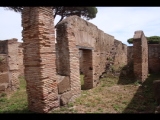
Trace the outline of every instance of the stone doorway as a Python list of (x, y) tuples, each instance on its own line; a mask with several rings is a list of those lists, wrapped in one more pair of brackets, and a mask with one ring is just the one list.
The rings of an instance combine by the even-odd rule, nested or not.
[(80, 58), (80, 73), (82, 78), (80, 79), (82, 80), (83, 78), (83, 82), (81, 81), (82, 82), (83, 84), (82, 83), (81, 89), (84, 90), (90, 89), (93, 88), (93, 74), (92, 59), (92, 50), (88, 49), (85, 49), (79, 48)]

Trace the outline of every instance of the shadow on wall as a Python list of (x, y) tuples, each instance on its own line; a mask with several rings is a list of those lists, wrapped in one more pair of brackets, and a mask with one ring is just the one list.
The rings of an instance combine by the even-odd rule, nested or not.
[(160, 74), (153, 74), (149, 75), (147, 79), (142, 83), (141, 84), (137, 82), (133, 73), (133, 63), (129, 63), (128, 65), (124, 66), (124, 68), (122, 68), (119, 78), (119, 80), (117, 84), (126, 85), (134, 84), (136, 88), (137, 86), (138, 88), (132, 99), (125, 109), (124, 109), (123, 113), (154, 113), (156, 108), (157, 104), (154, 98), (153, 83), (154, 80), (156, 80), (160, 79)]
[(136, 81), (133, 69), (133, 61), (132, 61), (126, 65), (121, 69), (119, 77), (119, 80), (117, 84), (123, 84), (121, 85), (131, 84), (135, 82)]

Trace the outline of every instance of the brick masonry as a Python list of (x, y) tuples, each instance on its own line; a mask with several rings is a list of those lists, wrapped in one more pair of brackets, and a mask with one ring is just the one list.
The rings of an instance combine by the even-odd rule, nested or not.
[(149, 72), (152, 73), (159, 73), (160, 71), (160, 45), (158, 44), (149, 44), (148, 47), (148, 56), (149, 54), (148, 58), (149, 64), (148, 63), (149, 67)]
[(147, 78), (148, 74), (148, 47), (147, 40), (143, 32), (144, 31), (135, 31), (135, 33), (133, 39), (133, 56), (134, 72), (136, 79), (140, 81), (141, 82), (142, 82)]
[(127, 63), (130, 64), (128, 63), (133, 63), (133, 46), (128, 46), (127, 49)]
[(127, 64), (127, 46), (119, 41), (114, 39), (114, 36), (107, 34), (100, 30), (96, 26), (91, 23), (84, 20), (76, 16), (71, 16), (60, 22), (57, 26), (57, 42), (56, 46), (57, 50), (57, 66), (58, 74), (63, 75), (69, 76), (71, 85), (71, 91), (73, 88), (73, 95), (79, 94), (80, 88), (80, 70), (84, 73), (85, 77), (84, 78), (84, 85), (86, 89), (89, 89), (95, 87), (99, 82), (99, 77), (102, 73), (106, 71), (107, 65), (111, 65), (113, 67), (118, 70), (121, 67)]
[(46, 113), (59, 106), (64, 105), (78, 97), (81, 95), (80, 70), (85, 75), (84, 80), (84, 85), (87, 90), (97, 86), (99, 79), (103, 72), (119, 71), (130, 62), (134, 62), (134, 72), (137, 78), (138, 79), (143, 82), (147, 77), (148, 71), (148, 58), (149, 60), (149, 68), (153, 71), (159, 71), (160, 67), (158, 62), (159, 58), (159, 46), (149, 45), (149, 59), (148, 56), (148, 50), (147, 41), (143, 32), (144, 31), (136, 31), (134, 37), (133, 46), (127, 46), (118, 40), (116, 40), (113, 36), (103, 32), (94, 25), (76, 16), (72, 16), (65, 19), (58, 24), (56, 30), (57, 32), (56, 45), (54, 36), (55, 34), (53, 20), (53, 10), (49, 7), (25, 7), (22, 14), (22, 25), (23, 29), (22, 33), (23, 37), (23, 43), (18, 43), (16, 39), (0, 41), (0, 56), (3, 60), (3, 64), (0, 63), (0, 89), (6, 89), (6, 86), (11, 86), (10, 88), (16, 90), (19, 86), (18, 76), (24, 74), (27, 85), (26, 89), (28, 96), (28, 106), (29, 110), (42, 113)]
[(14, 38), (12, 39), (4, 40), (0, 41), (0, 56), (1, 60), (0, 65), (0, 85), (3, 89), (0, 90), (2, 93), (2, 91), (11, 90), (17, 90), (18, 87), (19, 89), (19, 82), (18, 77), (23, 74), (20, 73), (23, 73), (23, 55), (19, 54), (18, 50), (19, 51), (22, 51), (22, 48), (18, 48), (20, 47), (18, 46), (22, 44), (16, 41), (18, 40)]
[[(160, 72), (160, 45), (158, 44), (148, 44), (148, 73), (156, 73)], [(127, 49), (128, 52), (127, 53), (128, 63), (133, 62), (133, 46), (128, 46)]]
[(51, 7), (26, 7), (23, 9), (22, 16), (22, 23), (23, 29), (22, 33), (23, 37), (23, 44), (24, 52), (23, 50), (24, 58), (24, 64), (25, 68), (24, 71), (25, 79), (27, 84), (28, 104), (28, 108), (32, 111), (44, 113), (48, 112), (54, 108), (58, 107), (59, 106), (58, 95), (56, 69), (55, 58), (56, 60), (55, 49), (54, 27), (53, 11)]

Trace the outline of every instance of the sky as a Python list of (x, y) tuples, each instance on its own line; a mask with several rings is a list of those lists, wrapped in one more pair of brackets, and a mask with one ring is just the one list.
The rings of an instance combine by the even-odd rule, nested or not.
[[(127, 39), (132, 38), (133, 38), (134, 32), (138, 30), (142, 30), (147, 37), (152, 36), (160, 36), (160, 7), (97, 7), (98, 11), (96, 18), (88, 21), (92, 23), (95, 25), (100, 29), (106, 33), (112, 35), (116, 39), (127, 45), (130, 45), (127, 43)], [(17, 38), (19, 40), (18, 41), (22, 42), (22, 38), (21, 15), (20, 13), (16, 13), (13, 11), (4, 9), (4, 7), (0, 7), (0, 40), (4, 40), (13, 38)], [(55, 24), (59, 21), (60, 17), (56, 17), (55, 22)]]

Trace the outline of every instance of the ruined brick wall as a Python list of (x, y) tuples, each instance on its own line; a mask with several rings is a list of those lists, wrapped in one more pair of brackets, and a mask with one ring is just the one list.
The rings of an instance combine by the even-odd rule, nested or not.
[(0, 54), (7, 54), (8, 52), (7, 51), (8, 47), (7, 44), (7, 40), (1, 40), (0, 43)]
[(114, 70), (120, 72), (121, 68), (123, 68), (127, 63), (127, 45), (123, 44), (121, 41), (115, 40), (114, 43), (114, 48), (112, 48), (112, 52), (111, 50), (113, 57), (114, 61), (113, 66)]
[(23, 39), (23, 46), (24, 52), (23, 50), (24, 58), (24, 65), (25, 69), (24, 70), (25, 78), (27, 85), (26, 92), (27, 90), (28, 98), (28, 106), (29, 110), (36, 112), (42, 112), (40, 113), (48, 112), (54, 108), (58, 107), (59, 106), (57, 82), (56, 69), (55, 56), (56, 58), (55, 51), (55, 46), (54, 23), (53, 11), (51, 7), (24, 7), (22, 14), (22, 23), (23, 29), (22, 33)]
[(17, 90), (15, 89), (19, 88), (19, 82), (18, 78), (19, 74), (19, 70), (18, 55), (18, 44), (17, 39), (14, 39), (6, 41), (8, 42), (8, 54), (7, 52), (8, 56), (8, 60), (9, 72), (9, 76), (11, 80), (11, 85), (13, 90)]
[(19, 76), (24, 76), (24, 71), (23, 58), (23, 47), (21, 42), (18, 42), (18, 58), (19, 72)]
[(3, 42), (1, 39), (0, 44), (0, 91), (5, 91), (6, 87), (2, 84), (6, 84), (8, 88), (8, 86), (10, 81), (9, 78), (9, 71), (8, 62), (8, 58), (7, 60), (8, 57), (7, 52), (8, 54), (7, 48), (8, 50), (7, 41), (3, 40)]
[[(0, 80), (0, 85), (4, 87), (5, 89), (2, 90), (5, 91), (7, 89), (13, 90), (17, 90), (18, 87), (19, 89), (19, 78), (18, 80), (19, 74), (19, 70), (18, 53), (18, 44), (17, 39), (13, 38), (14, 39), (3, 40), (5, 41), (0, 41), (0, 57), (1, 55), (2, 59), (4, 59), (1, 63), (0, 72), (1, 70), (0, 77), (1, 77)], [(22, 58), (21, 59), (22, 61)]]
[(149, 72), (152, 73), (160, 72), (160, 45), (158, 44), (148, 44), (148, 60)]
[[(79, 58), (79, 51), (76, 46), (75, 43), (74, 32), (72, 35), (72, 29), (71, 29), (67, 26), (69, 25), (62, 22), (62, 25), (58, 26), (56, 30), (57, 30), (57, 40), (56, 38), (57, 44), (57, 55), (58, 55), (57, 59), (59, 66), (58, 70), (58, 74), (62, 75), (67, 76), (69, 77), (70, 87), (70, 91), (65, 92), (60, 96), (63, 96), (63, 94), (70, 97), (67, 98), (69, 102), (73, 100), (80, 95), (81, 91), (80, 77)], [(71, 63), (73, 64), (70, 64)]]
[(127, 63), (129, 63), (133, 62), (133, 46), (127, 46)]
[(84, 72), (83, 70), (82, 72), (83, 64), (82, 66), (83, 62), (83, 50), (79, 50), (79, 58), (80, 70), (80, 74), (83, 74)]
[[(99, 77), (102, 73), (106, 71), (106, 68), (109, 63), (109, 65), (111, 64), (117, 68), (126, 64), (127, 64), (127, 46), (121, 43), (120, 41), (114, 40), (114, 37), (108, 34), (107, 34), (100, 30), (94, 25), (76, 16), (71, 16), (60, 22), (57, 26), (57, 45), (64, 44), (64, 41), (66, 46), (62, 46), (66, 49), (65, 50), (64, 52), (69, 53), (69, 56), (66, 57), (67, 59), (63, 61), (65, 64), (65, 68), (63, 67), (65, 70), (66, 68), (70, 71), (68, 75), (69, 75), (71, 84), (71, 89), (73, 89), (79, 91), (80, 89), (80, 71), (79, 71), (81, 66), (83, 73), (86, 73), (86, 71), (90, 71), (92, 75), (93, 76), (89, 79), (93, 81), (86, 82), (89, 84), (84, 86), (90, 86), (87, 88), (92, 88), (96, 86), (99, 81)], [(84, 57), (79, 60), (79, 51), (82, 50), (84, 55), (83, 57), (88, 55), (84, 54), (88, 54), (89, 59), (84, 61)], [(63, 53), (59, 50), (61, 46), (56, 48), (59, 55)], [(83, 67), (87, 65), (87, 68)], [(58, 60), (59, 62), (63, 60), (61, 60)], [(79, 64), (83, 64), (84, 65), (79, 65)]]
[(6, 90), (8, 87), (10, 82), (9, 75), (9, 71), (7, 58), (7, 54), (0, 54), (0, 92), (2, 92), (6, 91)]
[[(60, 75), (65, 76), (69, 76), (70, 71), (69, 70), (69, 48), (67, 39), (65, 39), (64, 34), (65, 36), (66, 32), (64, 28), (62, 26), (62, 28), (57, 30), (57, 32), (59, 32), (59, 34), (57, 34), (57, 37), (56, 42), (57, 40), (56, 47), (56, 51), (57, 67), (57, 73)], [(62, 42), (59, 42), (60, 41)]]
[(116, 55), (111, 51), (115, 48), (114, 43), (114, 37), (110, 35), (105, 33), (102, 31), (98, 29), (97, 29), (93, 32), (97, 32), (98, 33), (95, 37), (95, 45), (93, 53), (93, 75), (94, 79), (93, 77), (94, 82), (93, 83), (93, 87), (95, 87), (99, 82), (99, 77), (102, 73), (106, 71), (106, 70), (109, 71), (109, 69), (112, 65), (113, 67), (114, 61), (114, 57), (112, 56)]
[(134, 72), (136, 79), (141, 81), (142, 82), (147, 78), (148, 74), (148, 47), (147, 40), (143, 32), (144, 31), (136, 31), (134, 35), (133, 42), (133, 54), (134, 68)]
[[(148, 69), (149, 71), (147, 72), (152, 73), (156, 73), (160, 71), (160, 45), (158, 44), (148, 44)], [(133, 46), (129, 46), (127, 47), (128, 51), (127, 54), (128, 52), (128, 63), (132, 62), (133, 60)]]

